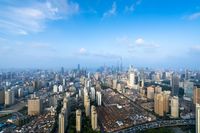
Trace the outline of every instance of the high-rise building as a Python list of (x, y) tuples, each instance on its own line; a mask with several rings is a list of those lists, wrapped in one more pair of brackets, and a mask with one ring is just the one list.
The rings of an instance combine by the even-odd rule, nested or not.
[(177, 96), (173, 96), (171, 100), (171, 117), (176, 118), (180, 117), (179, 116), (179, 98)]
[(173, 74), (171, 76), (171, 81), (170, 81), (172, 88), (172, 96), (178, 96), (179, 92), (179, 77), (177, 75)]
[(163, 108), (165, 113), (168, 113), (169, 111), (169, 102), (171, 91), (163, 91)]
[(184, 96), (192, 99), (193, 95), (194, 83), (187, 80), (186, 81), (185, 80), (183, 84), (184, 92)]
[(196, 133), (200, 133), (200, 104), (196, 104)]
[(24, 89), (20, 88), (18, 90), (18, 97), (22, 97), (23, 95), (23, 90)]
[(92, 106), (91, 109), (91, 125), (93, 130), (96, 130), (97, 128), (97, 111), (95, 106)]
[(134, 71), (130, 71), (129, 76), (129, 84), (132, 89), (135, 85), (135, 75)]
[(84, 89), (84, 107), (86, 107), (86, 101), (89, 97), (86, 89)]
[(38, 114), (42, 113), (42, 106), (43, 108), (42, 104), (42, 100), (38, 98), (32, 98), (34, 99), (29, 99), (28, 102), (28, 115), (32, 115), (30, 116), (36, 115), (40, 115)]
[(117, 79), (113, 79), (112, 89), (113, 87), (113, 89), (117, 89)]
[(163, 98), (164, 100), (162, 93), (156, 93), (154, 97), (154, 112), (160, 116), (164, 116), (164, 108), (163, 101), (164, 101)]
[(161, 93), (162, 91), (162, 87), (158, 86), (156, 86), (155, 89), (155, 93)]
[(80, 64), (78, 64), (78, 68), (77, 66), (78, 71), (80, 71)]
[(99, 80), (99, 75), (100, 75), (97, 71), (94, 75), (95, 79), (98, 80)]
[(64, 97), (63, 102), (63, 108), (65, 111), (65, 120), (67, 126), (68, 121), (68, 117), (70, 114), (70, 100), (66, 97)]
[(139, 86), (142, 88), (144, 88), (144, 80), (143, 79), (139, 81)]
[(56, 93), (58, 92), (58, 87), (59, 86), (55, 85), (53, 87), (53, 92)]
[(5, 93), (3, 89), (0, 89), (0, 104), (4, 104), (5, 100)]
[(63, 78), (62, 85), (65, 86), (66, 86), (66, 80), (67, 79)]
[(64, 67), (61, 67), (61, 73), (63, 76), (64, 72)]
[(199, 103), (197, 104), (200, 104), (200, 88), (199, 88), (195, 86), (194, 89), (193, 103), (195, 104)]
[(189, 70), (187, 68), (185, 71), (185, 80), (188, 80), (189, 78)]
[(117, 91), (120, 92), (122, 91), (122, 87), (120, 83), (118, 83), (117, 86)]
[(64, 90), (63, 91), (63, 86), (61, 85), (60, 84), (58, 88), (59, 92), (63, 92)]
[(61, 133), (65, 133), (66, 125), (66, 117), (65, 110), (64, 107), (59, 115), (59, 127), (58, 132)]
[(81, 114), (81, 110), (79, 109), (80, 110), (76, 110), (76, 130), (77, 132), (81, 132), (82, 119)]
[(85, 112), (87, 117), (90, 117), (90, 100), (87, 96), (87, 98), (85, 102)]
[(147, 86), (147, 98), (149, 99), (153, 99), (154, 97), (154, 87), (153, 86), (149, 86), (148, 88)]
[(14, 104), (15, 100), (14, 93), (14, 91), (13, 91), (9, 89), (10, 90), (5, 91), (5, 105), (8, 106)]
[(97, 97), (96, 96), (97, 105), (100, 106), (101, 106), (102, 102), (101, 97), (102, 99), (102, 95), (100, 91), (97, 91), (97, 95), (96, 93)]
[(95, 88), (93, 87), (91, 87), (90, 90), (91, 101), (95, 101)]

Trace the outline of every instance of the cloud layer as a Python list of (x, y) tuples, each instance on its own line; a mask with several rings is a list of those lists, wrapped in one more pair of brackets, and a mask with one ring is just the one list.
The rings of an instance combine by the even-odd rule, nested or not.
[(116, 2), (113, 2), (111, 9), (110, 9), (104, 13), (102, 19), (107, 18), (105, 17), (110, 17), (116, 15), (117, 7)]
[(70, 16), (76, 14), (79, 10), (79, 5), (76, 3), (70, 2), (63, 0), (51, 0), (44, 2), (35, 1), (35, 2), (25, 6), (13, 6), (14, 3), (10, 4), (3, 8), (5, 9), (0, 11), (0, 19), (1, 17), (0, 24), (0, 28), (7, 32), (22, 35), (26, 35), (33, 32), (39, 32), (43, 30), (46, 26), (46, 22), (52, 20), (62, 19), (64, 15), (65, 17)]

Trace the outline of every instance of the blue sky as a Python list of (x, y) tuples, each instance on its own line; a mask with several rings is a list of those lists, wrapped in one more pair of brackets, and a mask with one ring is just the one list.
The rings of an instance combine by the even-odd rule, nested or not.
[(38, 67), (47, 68), (64, 66), (65, 67), (76, 67), (79, 62), (82, 66), (95, 67), (105, 64), (112, 65), (116, 65), (122, 57), (124, 66), (132, 64), (141, 67), (156, 67), (183, 68), (187, 67), (192, 68), (199, 68), (200, 64), (200, 0), (108, 0), (28, 0), (0, 0), (0, 7), (0, 68), (27, 68)]

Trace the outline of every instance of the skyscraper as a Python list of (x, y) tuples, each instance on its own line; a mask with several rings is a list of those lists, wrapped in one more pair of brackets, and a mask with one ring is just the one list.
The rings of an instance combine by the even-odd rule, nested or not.
[(4, 89), (0, 89), (0, 104), (4, 104), (5, 100), (5, 94)]
[(64, 72), (64, 67), (61, 67), (61, 73), (63, 76)]
[(187, 68), (185, 71), (185, 80), (188, 80), (189, 78), (189, 70)]
[(193, 103), (195, 104), (199, 103), (197, 104), (200, 104), (200, 88), (199, 88), (195, 86), (194, 89)]
[(133, 88), (135, 84), (135, 75), (134, 71), (130, 71), (129, 76), (129, 83), (131, 88)]
[(162, 93), (158, 93), (160, 94), (156, 93), (154, 97), (154, 112), (160, 116), (164, 116), (164, 108), (163, 101), (164, 101), (163, 98), (164, 100)]
[(68, 117), (70, 114), (70, 102), (68, 98), (66, 97), (64, 97), (63, 102), (63, 108), (65, 111), (64, 115), (65, 113), (65, 122), (67, 126), (68, 123)]
[(80, 110), (76, 110), (76, 130), (77, 132), (81, 132), (82, 119), (81, 114), (81, 110), (79, 109)]
[(172, 96), (178, 96), (179, 92), (179, 77), (177, 75), (173, 74), (171, 76), (171, 83), (170, 81), (172, 88)]
[(80, 71), (80, 64), (78, 64), (78, 68), (77, 66), (78, 71)]
[(171, 91), (163, 91), (163, 104), (164, 112), (167, 113), (169, 112), (169, 102)]
[(59, 133), (65, 133), (66, 125), (66, 120), (65, 113), (65, 109), (62, 109), (61, 113), (59, 115), (59, 130), (58, 128)]
[(113, 79), (112, 86), (113, 89), (116, 89), (117, 87), (117, 79)]
[(149, 99), (153, 99), (154, 97), (154, 87), (153, 86), (149, 86), (148, 88), (147, 86), (147, 98)]
[(97, 128), (97, 114), (96, 107), (92, 105), (91, 108), (91, 125), (93, 130), (96, 130)]
[(179, 98), (177, 96), (173, 96), (175, 97), (172, 97), (171, 102), (171, 117), (176, 118), (180, 117), (179, 116)]
[(155, 89), (155, 93), (161, 93), (162, 91), (162, 87), (158, 86), (156, 86)]
[(87, 98), (85, 102), (85, 112), (87, 117), (90, 117), (90, 100), (87, 96)]
[(196, 133), (200, 133), (200, 104), (196, 104)]
[(6, 106), (9, 105), (7, 106), (14, 104), (15, 100), (14, 93), (14, 91), (13, 91), (9, 89), (10, 90), (5, 91), (5, 104)]
[(94, 87), (91, 87), (90, 89), (90, 93), (91, 101), (95, 101), (95, 91), (96, 91)]
[(101, 97), (102, 99), (102, 95), (100, 91), (97, 91), (97, 95), (96, 99), (98, 107), (99, 106), (101, 106), (102, 102)]
[(39, 115), (42, 111), (42, 100), (38, 98), (32, 98), (34, 99), (29, 99), (28, 102), (28, 115), (32, 115), (31, 116), (35, 115)]

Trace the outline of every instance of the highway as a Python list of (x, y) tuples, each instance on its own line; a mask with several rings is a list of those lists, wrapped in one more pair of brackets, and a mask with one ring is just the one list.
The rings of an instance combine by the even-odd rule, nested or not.
[(8, 108), (6, 108), (0, 111), (0, 113), (1, 115), (6, 114), (10, 114), (16, 112), (17, 112), (25, 106), (26, 106), (27, 103), (25, 102), (18, 102), (18, 103), (13, 105)]
[(113, 133), (136, 133), (142, 131), (146, 131), (144, 130), (151, 129), (165, 127), (181, 126), (188, 125), (195, 125), (195, 120), (188, 119), (190, 120), (166, 120), (156, 121), (152, 122), (139, 125), (138, 125), (128, 128), (118, 131), (117, 131)]

